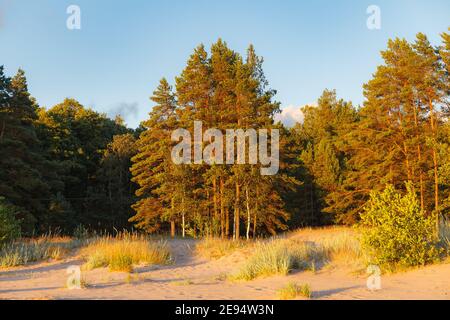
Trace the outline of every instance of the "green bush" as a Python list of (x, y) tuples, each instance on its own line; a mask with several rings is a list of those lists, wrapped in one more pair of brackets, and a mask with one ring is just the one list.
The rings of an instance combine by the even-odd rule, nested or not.
[(388, 185), (383, 192), (372, 192), (370, 199), (366, 205), (365, 209), (361, 216), (362, 236), (362, 248), (366, 250), (371, 258), (373, 263), (382, 266), (412, 266), (423, 265), (438, 258), (439, 254), (436, 246), (438, 241), (435, 228), (435, 218), (432, 216), (427, 216), (421, 208), (417, 197), (411, 184), (407, 183), (407, 193), (403, 196), (395, 190), (392, 185)]
[(20, 224), (15, 217), (15, 209), (11, 206), (5, 203), (4, 200), (0, 196), (0, 244), (8, 242), (20, 237)]

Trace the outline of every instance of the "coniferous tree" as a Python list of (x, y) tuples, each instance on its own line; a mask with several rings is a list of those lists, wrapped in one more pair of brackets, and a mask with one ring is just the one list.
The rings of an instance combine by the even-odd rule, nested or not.
[(45, 166), (40, 147), (40, 142), (37, 138), (35, 125), (37, 105), (29, 93), (25, 73), (21, 70), (10, 80), (5, 77), (1, 68), (0, 75), (2, 94), (2, 105), (0, 117), (1, 128), (0, 139), (0, 149), (2, 155), (7, 155), (0, 158), (0, 196), (5, 197), (8, 202), (19, 208), (16, 214), (22, 222), (22, 230), (26, 235), (35, 231), (47, 208), (46, 200), (50, 194), (50, 187), (46, 182), (43, 174)]
[[(171, 91), (171, 88), (166, 79), (162, 79), (157, 89), (153, 94), (151, 100), (156, 103), (150, 114), (150, 119), (142, 124), (146, 129), (142, 134), (137, 142), (138, 152), (132, 159), (133, 163), (131, 170), (133, 177), (132, 181), (139, 185), (136, 194), (140, 199), (133, 207), (136, 211), (136, 215), (129, 221), (136, 223), (136, 226), (150, 232), (158, 230), (161, 226), (161, 222), (167, 220), (171, 222), (173, 226), (175, 222), (175, 212), (173, 206), (173, 195), (170, 189), (175, 186), (171, 180), (172, 166), (170, 159), (171, 155), (171, 133), (176, 127), (175, 98)], [(172, 227), (172, 235), (174, 235), (174, 227)]]
[(303, 174), (304, 183), (301, 189), (303, 203), (308, 205), (303, 206), (302, 215), (307, 216), (307, 224), (319, 225), (330, 221), (330, 213), (339, 217), (342, 212), (340, 198), (334, 195), (342, 186), (342, 182), (346, 174), (348, 157), (343, 144), (343, 137), (350, 127), (357, 122), (357, 112), (349, 102), (337, 98), (335, 91), (325, 90), (319, 99), (317, 106), (307, 106), (303, 108), (304, 120), (302, 124), (297, 124), (294, 129), (298, 142), (302, 147), (299, 158), (306, 170)]

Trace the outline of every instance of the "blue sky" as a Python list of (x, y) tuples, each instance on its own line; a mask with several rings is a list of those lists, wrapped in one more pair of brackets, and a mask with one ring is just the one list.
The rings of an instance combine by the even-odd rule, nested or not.
[[(379, 51), (384, 49), (389, 38), (398, 36), (412, 40), (418, 31), (426, 33), (434, 44), (439, 44), (439, 34), (450, 28), (450, 0), (369, 0), (311, 1), (289, 0), (170, 0), (137, 0), (121, 1), (99, 0), (0, 0), (0, 64), (5, 65), (6, 72), (11, 75), (20, 67), (26, 71), (31, 93), (42, 106), (50, 107), (69, 96), (98, 111), (113, 114), (119, 110), (128, 110), (123, 115), (130, 126), (135, 126), (146, 117), (152, 106), (149, 97), (162, 76), (172, 81), (182, 70), (194, 47), (201, 43), (208, 46), (220, 37), (233, 49), (243, 54), (250, 43), (254, 44), (258, 54), (264, 57), (266, 75), (287, 115), (299, 106), (314, 102), (325, 88), (336, 89), (339, 96), (359, 104), (363, 101), (362, 84), (369, 80), (377, 65), (381, 63)], [(381, 8), (381, 30), (370, 30), (366, 27), (367, 7), (373, 3)], [(66, 29), (67, 7), (76, 3), (81, 9), (81, 30)]]

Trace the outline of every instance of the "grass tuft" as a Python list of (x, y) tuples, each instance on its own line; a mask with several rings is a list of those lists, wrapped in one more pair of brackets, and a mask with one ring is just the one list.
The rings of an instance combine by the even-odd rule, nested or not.
[(292, 270), (310, 270), (314, 272), (319, 268), (335, 260), (344, 259), (350, 261), (362, 261), (363, 257), (358, 241), (354, 235), (344, 234), (344, 235), (331, 238), (322, 239), (315, 242), (308, 242), (295, 239), (275, 239), (268, 242), (264, 242), (256, 244), (254, 252), (247, 262), (237, 273), (231, 276), (231, 280), (252, 280), (258, 277), (263, 277), (275, 275), (286, 275)]
[(86, 261), (83, 267), (88, 270), (104, 267), (108, 267), (111, 272), (133, 272), (133, 266), (143, 264), (147, 265), (160, 264), (167, 264), (171, 262), (171, 256), (166, 243), (161, 241), (157, 242), (151, 241), (145, 236), (133, 234), (121, 234), (114, 237), (110, 236), (106, 236), (98, 239), (93, 242), (80, 252)]
[(274, 240), (267, 243), (258, 243), (255, 248), (255, 252), (237, 274), (231, 276), (231, 280), (251, 280), (260, 277), (275, 275), (287, 275), (293, 266), (294, 264), (293, 257), (283, 243), (277, 240)]
[(291, 300), (296, 298), (300, 296), (309, 299), (312, 297), (312, 292), (310, 286), (307, 284), (302, 285), (298, 285), (295, 283), (291, 282), (286, 285), (286, 286), (282, 288), (277, 291), (278, 297), (281, 300)]
[(196, 253), (200, 256), (209, 259), (218, 259), (225, 256), (230, 254), (239, 249), (243, 248), (248, 245), (248, 242), (243, 241), (239, 240), (233, 240), (217, 238), (210, 237), (202, 240), (196, 247)]
[(28, 263), (52, 259), (53, 260), (61, 260), (68, 256), (73, 249), (80, 247), (83, 243), (83, 241), (73, 239), (65, 237), (42, 236), (42, 237), (35, 239), (26, 239), (3, 245), (0, 249), (0, 268), (14, 267), (28, 264)]

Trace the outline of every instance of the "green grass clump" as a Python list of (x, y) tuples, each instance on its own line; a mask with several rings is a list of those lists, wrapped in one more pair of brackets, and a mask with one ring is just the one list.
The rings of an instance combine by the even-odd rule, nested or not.
[(278, 297), (281, 300), (291, 300), (296, 298), (300, 296), (309, 299), (312, 297), (312, 292), (310, 286), (307, 284), (302, 285), (298, 285), (295, 283), (291, 282), (286, 285), (286, 286), (282, 288), (277, 291)]
[(114, 237), (106, 236), (98, 239), (83, 249), (81, 253), (86, 261), (84, 268), (88, 270), (103, 267), (109, 267), (109, 270), (113, 272), (117, 271), (128, 272), (133, 272), (133, 265), (146, 264), (144, 265), (163, 264), (168, 264), (171, 260), (171, 256), (169, 251), (165, 242), (156, 242), (150, 241), (147, 237), (133, 234), (122, 234)]

